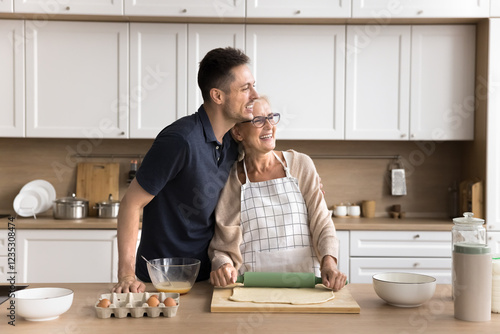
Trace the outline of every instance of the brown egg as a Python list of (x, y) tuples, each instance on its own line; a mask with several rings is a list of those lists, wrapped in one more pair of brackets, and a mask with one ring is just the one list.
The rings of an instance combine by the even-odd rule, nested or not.
[(156, 307), (158, 306), (160, 302), (157, 296), (156, 295), (153, 295), (147, 300), (147, 304), (151, 307)]
[(164, 305), (168, 307), (172, 306), (176, 306), (176, 302), (173, 298), (169, 297), (167, 297), (164, 301)]
[(111, 303), (109, 299), (103, 298), (105, 299), (100, 300), (98, 304), (97, 303), (97, 307), (106, 308), (108, 308), (109, 307)]

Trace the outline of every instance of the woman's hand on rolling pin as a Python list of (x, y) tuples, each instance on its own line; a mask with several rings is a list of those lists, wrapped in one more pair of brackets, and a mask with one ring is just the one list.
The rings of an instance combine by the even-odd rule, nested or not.
[(237, 279), (237, 271), (232, 264), (226, 263), (210, 273), (210, 281), (212, 285), (217, 286), (224, 287), (227, 285), (234, 284)]
[(322, 284), (331, 289), (337, 291), (341, 289), (345, 286), (347, 278), (345, 274), (338, 270), (336, 260), (331, 256), (328, 255), (323, 258), (321, 269)]

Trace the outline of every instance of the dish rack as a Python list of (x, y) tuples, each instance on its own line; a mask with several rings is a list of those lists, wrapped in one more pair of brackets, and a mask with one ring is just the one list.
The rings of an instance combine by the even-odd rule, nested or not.
[[(137, 318), (146, 316), (151, 317), (158, 317), (161, 315), (168, 318), (173, 317), (176, 315), (179, 305), (180, 297), (179, 293), (151, 292), (145, 292), (143, 293), (114, 293), (102, 294), (99, 299), (95, 304), (96, 313), (98, 318), (109, 318), (113, 316), (117, 318), (125, 318), (130, 314), (132, 318)], [(157, 295), (161, 303), (156, 307), (152, 307), (147, 304), (148, 299), (153, 295)], [(177, 306), (167, 306), (162, 302), (168, 297), (174, 298)], [(107, 308), (99, 307), (97, 306), (100, 300), (107, 299), (112, 303)]]

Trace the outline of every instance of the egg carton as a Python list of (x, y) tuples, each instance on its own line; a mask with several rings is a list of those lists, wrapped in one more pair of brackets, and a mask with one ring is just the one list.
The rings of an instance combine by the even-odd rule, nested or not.
[[(96, 313), (98, 318), (109, 318), (113, 315), (117, 318), (125, 318), (130, 314), (133, 318), (143, 317), (146, 315), (149, 317), (158, 317), (162, 315), (169, 318), (176, 315), (179, 305), (180, 297), (179, 293), (170, 293), (160, 292), (158, 293), (148, 292), (142, 293), (116, 293), (102, 294), (99, 299), (95, 304)], [(153, 295), (156, 295), (161, 302), (157, 307), (152, 307), (147, 304), (148, 299)], [(168, 297), (174, 298), (177, 306), (167, 306), (162, 302)], [(107, 308), (99, 307), (97, 306), (100, 300), (107, 299), (112, 303)]]

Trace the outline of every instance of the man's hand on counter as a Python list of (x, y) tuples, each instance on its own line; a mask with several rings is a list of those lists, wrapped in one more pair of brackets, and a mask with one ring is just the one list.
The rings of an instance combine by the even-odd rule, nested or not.
[(138, 293), (145, 292), (146, 288), (145, 284), (141, 281), (137, 280), (135, 276), (125, 276), (121, 278), (120, 278), (119, 282), (112, 288), (112, 292), (121, 293), (129, 293), (127, 292)]

